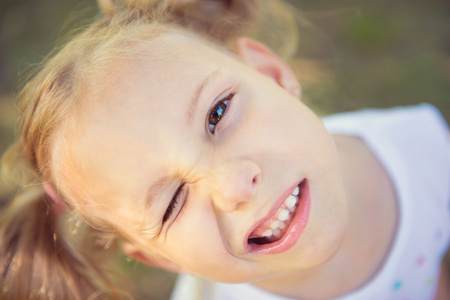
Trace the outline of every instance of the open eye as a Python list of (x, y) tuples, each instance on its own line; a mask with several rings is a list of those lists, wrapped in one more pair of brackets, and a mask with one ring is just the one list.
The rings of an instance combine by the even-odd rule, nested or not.
[(227, 113), (227, 109), (229, 102), (233, 97), (236, 94), (232, 93), (225, 98), (221, 100), (214, 105), (209, 112), (208, 121), (208, 125), (209, 131), (213, 134), (215, 133), (215, 129), (217, 124), (219, 124), (219, 123)]
[(211, 133), (215, 133), (215, 126), (219, 123), (221, 119), (224, 115), (226, 111), (227, 107), (228, 101), (224, 101), (217, 103), (212, 109), (209, 116), (209, 129)]

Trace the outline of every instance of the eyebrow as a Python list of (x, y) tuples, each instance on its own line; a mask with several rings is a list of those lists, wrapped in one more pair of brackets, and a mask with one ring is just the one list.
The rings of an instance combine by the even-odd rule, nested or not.
[(198, 103), (202, 93), (209, 82), (213, 79), (214, 79), (220, 75), (221, 75), (220, 69), (217, 69), (208, 75), (203, 79), (195, 90), (189, 102), (188, 108), (188, 112), (187, 121), (188, 125), (191, 125), (193, 121), (194, 116), (197, 109)]
[[(189, 102), (188, 109), (188, 122), (189, 126), (192, 123), (195, 112), (197, 108), (200, 97), (204, 89), (207, 85), (210, 80), (215, 77), (219, 75), (220, 73), (219, 69), (217, 69), (206, 76), (200, 83), (195, 90)], [(169, 184), (170, 180), (169, 176), (164, 176), (158, 180), (147, 189), (145, 196), (147, 207), (149, 208), (154, 199), (164, 191), (165, 187)]]
[(170, 182), (170, 180), (169, 176), (165, 176), (159, 179), (148, 188), (145, 194), (146, 205), (145, 205), (147, 209), (150, 209), (152, 205), (154, 199), (161, 194), (162, 194), (166, 187)]
[[(207, 75), (200, 83), (195, 90), (189, 102), (188, 109), (188, 115), (187, 119), (188, 125), (191, 125), (198, 105), (199, 100), (203, 91), (209, 82), (217, 77), (221, 75), (220, 69), (216, 69), (216, 70)], [(145, 194), (145, 209), (151, 210), (152, 205), (157, 197), (163, 193), (167, 186), (171, 181), (170, 176), (164, 176), (154, 182), (147, 190)]]

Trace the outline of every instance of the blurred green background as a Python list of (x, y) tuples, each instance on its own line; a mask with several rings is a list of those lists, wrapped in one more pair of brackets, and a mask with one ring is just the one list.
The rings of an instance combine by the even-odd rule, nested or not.
[[(429, 102), (437, 106), (449, 122), (450, 113), (450, 2), (445, 0), (376, 0), (334, 0), (290, 0), (301, 12), (300, 41), (300, 51), (293, 65), (303, 87), (304, 100), (321, 115), (369, 107), (387, 107)], [(0, 154), (13, 141), (14, 129), (17, 113), (13, 103), (18, 80), (30, 65), (40, 61), (53, 48), (56, 40), (78, 24), (82, 24), (96, 13), (96, 1), (57, 0), (1, 0), (0, 5)], [(161, 272), (121, 259), (121, 268), (132, 275), (132, 280), (136, 285), (137, 299), (168, 299), (175, 275)], [(0, 188), (0, 195), (5, 202), (5, 195)]]

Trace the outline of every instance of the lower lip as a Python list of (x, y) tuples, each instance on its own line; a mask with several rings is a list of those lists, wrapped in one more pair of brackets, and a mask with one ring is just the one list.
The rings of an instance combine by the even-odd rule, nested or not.
[(308, 182), (305, 179), (299, 200), (299, 204), (295, 213), (294, 217), (291, 222), (288, 229), (284, 235), (281, 239), (275, 242), (267, 244), (260, 245), (254, 244), (248, 244), (248, 252), (252, 253), (265, 254), (275, 254), (284, 252), (291, 248), (298, 240), (306, 225), (309, 217), (310, 205), (310, 194)]

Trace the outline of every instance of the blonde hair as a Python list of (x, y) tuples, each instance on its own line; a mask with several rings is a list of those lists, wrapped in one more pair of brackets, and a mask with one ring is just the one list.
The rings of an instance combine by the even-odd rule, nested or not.
[[(295, 53), (297, 33), (294, 20), (285, 7), (275, 0), (225, 0), (221, 1), (171, 0), (162, 1), (148, 0), (99, 0), (99, 5), (103, 12), (91, 25), (75, 34), (71, 40), (42, 63), (40, 68), (19, 94), (20, 122), (21, 133), (16, 143), (4, 155), (2, 161), (2, 174), (4, 178), (16, 178), (21, 187), (19, 193), (0, 216), (0, 299), (121, 299), (130, 297), (119, 290), (104, 270), (96, 254), (116, 251), (115, 242), (119, 236), (138, 243), (140, 233), (114, 222), (113, 210), (90, 204), (95, 203), (74, 181), (74, 166), (67, 164), (70, 153), (68, 143), (70, 133), (77, 132), (77, 119), (87, 98), (101, 88), (108, 76), (108, 68), (116, 58), (132, 55), (153, 38), (176, 28), (191, 32), (220, 46), (231, 47), (233, 40), (240, 35), (252, 35), (260, 38), (268, 34), (273, 41), (273, 36), (282, 36), (280, 31), (269, 31), (261, 23), (276, 23), (276, 16), (284, 34), (285, 43), (278, 42), (280, 55), (287, 57)], [(60, 199), (71, 212), (67, 217), (57, 216), (52, 208), (52, 201), (44, 192), (42, 186), (44, 181), (57, 191)], [(64, 224), (80, 215), (89, 225), (77, 243), (72, 239)]]

